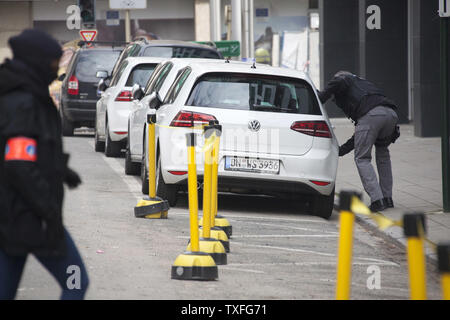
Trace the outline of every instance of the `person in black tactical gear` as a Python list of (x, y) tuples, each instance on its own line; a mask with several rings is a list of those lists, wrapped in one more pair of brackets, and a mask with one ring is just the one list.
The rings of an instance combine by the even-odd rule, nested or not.
[(8, 40), (13, 53), (13, 60), (6, 59), (0, 67), (0, 150), (4, 153), (0, 155), (0, 299), (14, 299), (28, 254), (33, 254), (56, 279), (62, 288), (61, 299), (83, 299), (88, 285), (87, 273), (82, 260), (70, 235), (63, 226), (62, 209), (65, 183), (71, 188), (77, 187), (81, 182), (79, 175), (67, 166), (69, 156), (63, 152), (61, 129), (61, 118), (49, 94), (48, 86), (57, 77), (58, 63), (62, 53), (60, 45), (46, 33), (33, 29), (28, 29)]
[[(399, 137), (397, 107), (394, 102), (386, 97), (383, 92), (372, 83), (347, 71), (339, 71), (328, 83), (325, 89), (317, 94), (323, 104), (333, 96), (337, 106), (342, 109), (346, 116), (353, 120), (355, 124), (355, 134), (339, 148), (339, 156), (343, 156), (354, 149), (355, 162), (365, 191), (369, 194), (371, 201), (370, 209), (375, 212), (394, 206), (392, 198), (392, 190), (393, 182), (390, 156), (388, 146)], [(379, 178), (379, 183), (371, 161), (372, 145), (375, 145), (376, 154), (376, 161)]]

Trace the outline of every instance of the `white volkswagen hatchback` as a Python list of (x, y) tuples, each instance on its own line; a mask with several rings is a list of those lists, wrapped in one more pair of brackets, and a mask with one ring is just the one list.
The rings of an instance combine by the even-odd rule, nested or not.
[[(295, 197), (305, 195), (311, 204), (313, 214), (326, 218), (330, 217), (333, 209), (335, 182), (338, 163), (338, 144), (327, 115), (317, 96), (314, 86), (306, 74), (290, 69), (223, 61), (211, 63), (191, 62), (181, 70), (162, 101), (157, 98), (150, 105), (157, 109), (157, 126), (156, 135), (157, 157), (157, 194), (172, 204), (176, 202), (177, 192), (186, 188), (187, 180), (187, 153), (185, 133), (194, 132), (198, 135), (197, 155), (199, 180), (202, 178), (202, 145), (204, 141), (199, 125), (206, 124), (217, 119), (222, 126), (219, 167), (219, 191), (260, 194)], [(143, 165), (143, 184), (147, 183), (147, 166)]]
[(156, 67), (165, 58), (153, 57), (131, 57), (124, 60), (119, 67), (118, 71), (112, 79), (109, 87), (101, 94), (101, 98), (97, 102), (96, 110), (95, 133), (95, 151), (105, 151), (105, 155), (109, 157), (116, 157), (120, 155), (122, 149), (125, 148), (128, 134), (128, 120), (129, 114), (132, 109), (133, 99), (132, 89), (135, 84), (145, 86), (152, 73)]

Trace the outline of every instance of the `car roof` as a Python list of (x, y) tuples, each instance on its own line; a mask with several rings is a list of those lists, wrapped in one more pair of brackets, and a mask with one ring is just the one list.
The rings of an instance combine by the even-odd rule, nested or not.
[(243, 73), (253, 74), (270, 75), (297, 78), (310, 82), (309, 77), (302, 71), (288, 68), (274, 67), (264, 64), (253, 64), (248, 62), (223, 60), (207, 59), (200, 59), (203, 60), (212, 60), (207, 63), (200, 61), (195, 61), (195, 59), (190, 59), (188, 65), (192, 68), (193, 72), (197, 77), (203, 74), (216, 72)]
[(128, 57), (122, 61), (122, 63), (127, 60), (130, 65), (134, 65), (148, 63), (154, 63), (158, 64), (167, 60), (169, 60), (167, 58), (159, 57)]
[(90, 48), (82, 47), (76, 50), (79, 51), (83, 52), (88, 51), (123, 51), (124, 47), (109, 47), (106, 46), (102, 47), (94, 47)]
[(142, 41), (143, 40), (137, 42), (141, 42), (143, 46), (174, 46), (193, 47), (202, 48), (211, 50), (216, 51), (217, 51), (217, 49), (211, 46), (194, 42), (189, 41), (173, 40), (152, 40)]

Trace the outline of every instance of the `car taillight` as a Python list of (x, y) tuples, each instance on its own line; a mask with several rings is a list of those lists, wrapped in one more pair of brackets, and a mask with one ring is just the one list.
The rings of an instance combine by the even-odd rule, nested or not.
[(124, 90), (120, 92), (116, 98), (115, 101), (129, 102), (133, 100), (132, 91), (126, 90)]
[(168, 171), (170, 174), (178, 176), (185, 175), (189, 173), (186, 171)]
[(69, 78), (68, 85), (67, 89), (68, 87), (67, 93), (71, 95), (78, 95), (79, 93), (79, 84), (78, 80), (75, 75), (73, 75)]
[(330, 182), (320, 181), (311, 180), (309, 181), (318, 186), (326, 186), (330, 184)]
[(298, 132), (312, 136), (319, 137), (327, 138), (331, 138), (331, 132), (326, 122), (324, 121), (296, 121), (298, 122), (294, 122), (291, 126), (291, 129)]
[(180, 111), (171, 122), (170, 126), (177, 127), (191, 127), (199, 125), (208, 124), (210, 120), (215, 120), (217, 119), (213, 116), (208, 114), (199, 113), (188, 111)]

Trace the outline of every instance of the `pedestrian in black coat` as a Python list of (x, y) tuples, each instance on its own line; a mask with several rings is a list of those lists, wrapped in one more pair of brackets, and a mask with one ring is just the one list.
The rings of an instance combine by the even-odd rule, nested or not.
[[(62, 211), (64, 194), (63, 182), (72, 188), (80, 184), (81, 180), (77, 173), (67, 166), (69, 156), (63, 152), (61, 129), (61, 118), (49, 94), (48, 87), (51, 82), (56, 79), (59, 60), (62, 54), (61, 46), (46, 33), (33, 29), (28, 29), (8, 40), (13, 53), (13, 59), (5, 61), (0, 67), (0, 148), (3, 152), (0, 157), (0, 299), (10, 299), (14, 298), (27, 256), (31, 252), (55, 276), (63, 290), (62, 298), (83, 298), (87, 288), (88, 280), (85, 268), (78, 252), (69, 234), (63, 225)], [(79, 278), (74, 278), (74, 286), (67, 282), (69, 268), (79, 272)]]

